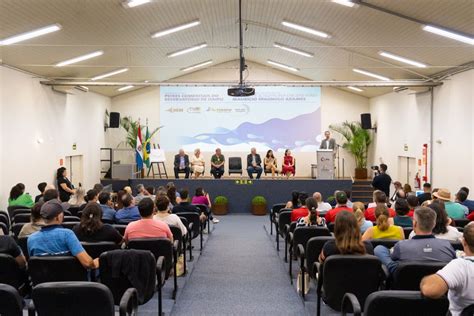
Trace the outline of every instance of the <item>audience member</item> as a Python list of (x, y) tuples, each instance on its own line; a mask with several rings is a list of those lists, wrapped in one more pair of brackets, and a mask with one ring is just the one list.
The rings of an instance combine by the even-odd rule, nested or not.
[(23, 183), (19, 183), (14, 186), (11, 189), (8, 201), (8, 206), (25, 206), (23, 207), (31, 208), (34, 204), (32, 197), (27, 193), (25, 193), (25, 186)]
[(79, 207), (86, 203), (85, 198), (85, 192), (83, 188), (82, 187), (78, 187), (78, 188), (74, 190), (74, 192), (71, 196), (68, 202), (69, 205), (75, 207)]
[[(60, 201), (59, 197), (59, 193), (58, 190), (54, 189), (46, 189), (43, 196), (43, 202), (47, 202), (51, 200), (56, 200)], [(68, 202), (63, 202), (66, 203)]]
[(40, 182), (37, 187), (40, 192), (40, 194), (35, 197), (35, 203), (39, 202), (43, 197), (45, 189), (46, 189), (47, 185), (47, 183), (45, 182)]
[(94, 190), (98, 192), (98, 195), (100, 195), (104, 189), (104, 186), (100, 183), (96, 183), (93, 187)]
[(341, 211), (336, 217), (334, 229), (334, 234), (335, 240), (332, 240), (325, 243), (319, 257), (319, 261), (322, 262), (328, 257), (332, 255), (342, 254), (343, 255), (353, 255), (358, 254), (362, 255), (367, 254), (373, 254), (373, 248), (370, 242), (363, 242), (361, 238), (360, 229), (354, 214), (347, 211)]
[[(91, 202), (97, 203), (98, 201), (99, 192), (94, 189), (89, 189), (91, 190), (88, 190), (85, 196), (85, 199), (86, 203)], [(83, 209), (85, 206), (85, 205), (81, 208)]]
[(395, 209), (396, 215), (393, 219), (393, 223), (398, 226), (405, 227), (412, 227), (413, 225), (412, 219), (408, 214), (410, 210), (407, 200), (400, 198), (396, 200), (395, 205)]
[(179, 180), (179, 173), (185, 173), (185, 179), (189, 178), (190, 169), (189, 156), (185, 153), (183, 149), (179, 149), (179, 153), (174, 157), (174, 170), (175, 178)]
[(139, 238), (167, 238), (173, 241), (173, 236), (171, 231), (168, 225), (162, 221), (158, 221), (153, 219), (153, 217), (156, 213), (156, 209), (154, 203), (151, 199), (144, 199), (139, 203), (138, 208), (140, 213), (141, 219), (137, 221), (128, 224), (125, 231), (124, 238), (126, 243), (131, 240)]
[(224, 169), (225, 159), (224, 155), (222, 155), (220, 147), (215, 150), (215, 154), (211, 157), (211, 173), (214, 177), (216, 179), (220, 179), (224, 173)]
[(176, 205), (180, 203), (181, 199), (182, 198), (179, 198), (177, 194), (176, 187), (172, 186), (167, 189), (167, 197), (169, 198), (171, 205), (175, 206)]
[(204, 173), (205, 165), (205, 161), (203, 156), (199, 148), (198, 148), (194, 150), (194, 154), (191, 158), (190, 162), (191, 170), (194, 175), (195, 178), (197, 178), (202, 174)]
[(172, 209), (172, 213), (177, 214), (185, 212), (188, 212), (199, 213), (201, 222), (206, 222), (207, 218), (206, 214), (202, 213), (196, 206), (191, 204), (189, 201), (188, 197), (188, 193), (189, 193), (187, 189), (183, 189), (180, 191), (181, 201), (181, 202), (173, 207)]
[(335, 197), (336, 203), (337, 203), (335, 208), (328, 211), (325, 216), (326, 222), (329, 223), (334, 222), (338, 213), (342, 211), (347, 211), (352, 213), (353, 212), (352, 208), (347, 207), (346, 202), (347, 204), (347, 197), (344, 191), (336, 191), (334, 195)]
[(201, 187), (197, 187), (199, 188), (196, 188), (194, 198), (193, 196), (192, 201), (191, 203), (197, 205), (195, 204), (200, 204), (205, 205), (209, 207), (211, 207), (211, 201), (208, 193), (204, 191), (205, 190)]
[(461, 187), (460, 190), (460, 191), (464, 191), (466, 193), (466, 199), (460, 203), (465, 206), (469, 209), (470, 212), (474, 212), (474, 200), (471, 200), (467, 199), (468, 195), (469, 197), (469, 192), (470, 192), (469, 188), (465, 187)]
[(68, 202), (70, 199), (71, 195), (75, 193), (74, 187), (70, 181), (67, 177), (67, 170), (65, 167), (61, 167), (57, 169), (57, 173), (56, 177), (57, 183), (60, 199), (60, 201), (64, 202)]
[(187, 229), (184, 225), (179, 217), (175, 214), (170, 214), (169, 204), (169, 200), (167, 196), (161, 196), (157, 198), (155, 204), (158, 211), (156, 215), (154, 215), (153, 219), (162, 221), (169, 225), (179, 227), (182, 233), (182, 236), (185, 236), (187, 233)]
[(299, 219), (297, 223), (297, 227), (311, 226), (326, 227), (326, 223), (325, 219), (319, 216), (318, 217), (317, 205), (318, 207), (317, 201), (312, 197), (310, 197), (305, 200), (305, 204), (306, 208), (308, 211), (308, 215)]
[[(387, 198), (384, 192), (383, 192), (379, 190), (375, 190), (373, 194), (373, 200), (375, 204), (375, 206), (373, 206), (369, 205), (369, 206), (365, 212), (365, 218), (373, 222), (376, 220), (375, 211), (376, 207), (380, 205), (386, 206), (386, 202)], [(390, 217), (394, 217), (396, 215), (395, 211), (391, 208), (388, 209), (389, 215)]]
[(435, 227), (436, 221), (436, 214), (434, 210), (426, 207), (418, 207), (415, 211), (413, 223), (413, 228), (416, 234), (412, 239), (399, 241), (394, 247), (392, 252), (386, 247), (379, 245), (374, 250), (375, 254), (388, 269), (392, 274), (396, 269), (399, 262), (406, 261), (429, 261), (448, 262), (456, 257), (455, 251), (448, 240), (436, 239), (431, 230)]
[(258, 178), (259, 180), (263, 170), (261, 166), (262, 161), (260, 155), (256, 153), (256, 148), (251, 148), (251, 153), (247, 155), (247, 169), (248, 175), (250, 179), (253, 179), (253, 173), (257, 173), (257, 180)]
[(407, 196), (413, 194), (412, 188), (411, 188), (410, 184), (406, 183), (405, 185), (404, 183), (403, 190), (405, 194), (405, 196)]
[[(408, 204), (409, 209), (408, 216), (412, 218), (414, 213), (415, 208), (420, 205), (419, 200), (419, 198), (415, 195), (410, 195), (408, 196), (407, 196), (406, 200)], [(431, 201), (429, 200), (428, 200), (426, 201)]]
[(466, 200), (468, 195), (467, 194), (465, 191), (461, 190), (456, 194), (455, 198), (455, 202), (461, 205), (465, 210), (465, 216), (467, 216), (470, 212), (469, 208), (463, 204)]
[(461, 219), (465, 218), (466, 208), (466, 207), (458, 203), (452, 202), (451, 192), (447, 189), (442, 188), (438, 191), (434, 193), (433, 192), (433, 196), (440, 200), (444, 201), (446, 211), (449, 217), (455, 220), (457, 219)]
[(85, 242), (97, 242), (106, 241), (115, 242), (116, 244), (120, 244), (123, 238), (117, 230), (112, 226), (107, 224), (103, 224), (101, 220), (102, 216), (102, 211), (101, 207), (95, 202), (88, 202), (82, 213), (81, 220), (80, 224), (76, 225), (73, 230), (79, 240)]
[(99, 200), (100, 206), (102, 210), (102, 219), (105, 220), (111, 221), (115, 221), (115, 216), (116, 212), (114, 208), (113, 207), (113, 202), (112, 202), (110, 193), (106, 192), (101, 192), (99, 195)]
[(137, 204), (144, 198), (149, 196), (150, 195), (148, 191), (145, 188), (143, 184), (138, 184), (136, 187), (137, 194), (134, 198), (135, 202), (135, 204)]
[(125, 192), (133, 196), (133, 194), (132, 190), (130, 186), (125, 186), (123, 189)]
[(431, 192), (431, 184), (429, 183), (424, 183), (423, 186), (423, 193), (419, 195), (418, 196), (418, 202), (420, 206), (424, 202), (432, 199)]
[(325, 202), (323, 202), (323, 198), (321, 193), (319, 192), (315, 192), (313, 193), (313, 197), (317, 202), (318, 206), (317, 211), (318, 209), (319, 214), (324, 215), (330, 210), (332, 209), (332, 207), (329, 203)]
[[(7, 235), (3, 236), (4, 235), (0, 236), (0, 254), (4, 254), (9, 255), (14, 258), (20, 268), (24, 268), (26, 265), (26, 260), (20, 248), (12, 237)], [(7, 271), (2, 271), (3, 274)]]
[(361, 202), (354, 202), (353, 205), (353, 211), (359, 226), (361, 234), (364, 234), (365, 232), (368, 228), (373, 226), (372, 222), (365, 219), (364, 215), (365, 207), (363, 203)]
[(274, 178), (276, 173), (278, 172), (277, 169), (277, 161), (272, 150), (268, 150), (266, 155), (264, 159), (264, 167), (266, 172), (272, 174), (272, 178)]
[(403, 189), (402, 186), (401, 182), (397, 181), (395, 181), (393, 182), (394, 188), (394, 192), (390, 199), (390, 203), (393, 204), (394, 204), (397, 198), (397, 193), (401, 190)]
[(116, 203), (114, 205), (114, 209), (117, 210), (119, 210), (123, 208), (124, 207), (122, 201), (123, 196), (128, 193), (124, 190), (120, 190), (117, 192)]
[[(118, 223), (127, 223), (133, 221), (139, 220), (140, 219), (140, 215), (138, 207), (134, 204), (134, 200), (132, 196), (130, 194), (126, 194), (122, 196), (122, 200), (123, 208), (117, 211), (115, 215), (115, 218)], [(144, 199), (147, 200), (152, 200), (150, 199)]]
[(302, 205), (298, 208), (294, 208), (291, 213), (291, 222), (294, 222), (299, 220), (300, 218), (308, 216), (309, 211), (305, 204), (308, 197), (307, 193), (305, 192), (300, 192), (299, 195), (299, 204)]
[(22, 226), (22, 228), (19, 233), (18, 238), (28, 237), (30, 235), (40, 230), (45, 224), (40, 212), (42, 206), (45, 202), (41, 202), (43, 201), (37, 203), (32, 207), (31, 212), (31, 218), (30, 222)]
[(390, 176), (386, 173), (387, 169), (387, 165), (385, 164), (380, 164), (379, 168), (380, 172), (379, 174), (375, 176), (372, 182), (372, 187), (373, 185), (374, 189), (379, 190), (385, 193), (385, 196), (390, 196), (390, 186), (392, 182), (392, 180)]
[(299, 208), (301, 207), (300, 203), (299, 194), (301, 194), (297, 191), (292, 191), (291, 196), (291, 200), (287, 202), (285, 208), (294, 209)]
[(389, 220), (389, 214), (388, 209), (385, 205), (381, 204), (376, 207), (375, 213), (376, 219), (376, 225), (368, 228), (362, 237), (363, 240), (378, 239), (391, 239), (400, 240), (404, 239), (404, 232), (402, 227), (396, 225), (392, 225)]
[(422, 294), (429, 298), (436, 299), (441, 297), (448, 293), (450, 314), (454, 316), (459, 316), (467, 306), (474, 304), (474, 225), (467, 225), (464, 230), (463, 237), (461, 240), (465, 254), (465, 258), (458, 258), (451, 261), (442, 269), (435, 274), (426, 277), (421, 281), (420, 288)]
[(350, 208), (352, 208), (353, 204), (353, 202), (351, 200), (351, 196), (352, 192), (349, 190), (344, 190), (345, 194), (346, 194), (347, 198), (346, 206)]
[(288, 149), (286, 149), (284, 155), (284, 157), (282, 167), (282, 175), (285, 175), (287, 178), (288, 179), (292, 174), (294, 177), (295, 173), (295, 160), (293, 156), (291, 155), (291, 151)]
[(69, 254), (76, 257), (83, 266), (88, 269), (93, 269), (98, 268), (99, 265), (98, 258), (94, 260), (89, 256), (80, 243), (73, 231), (69, 229), (62, 228), (61, 224), (64, 218), (63, 207), (58, 200), (51, 200), (44, 203), (40, 211), (41, 217), (44, 219), (45, 225), (41, 230), (30, 235), (27, 242), (28, 250), (30, 256), (61, 255), (65, 255)]

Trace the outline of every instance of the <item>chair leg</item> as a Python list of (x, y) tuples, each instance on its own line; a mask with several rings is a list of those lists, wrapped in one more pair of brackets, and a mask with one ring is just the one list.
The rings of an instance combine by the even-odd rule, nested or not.
[(317, 316), (320, 316), (321, 314), (321, 300), (320, 293), (317, 293)]
[(288, 244), (286, 236), (285, 239), (285, 259), (284, 257), (285, 262), (288, 262)]
[(189, 243), (189, 260), (190, 262), (193, 261), (194, 258), (192, 254), (192, 236), (188, 234), (189, 236), (188, 235)]
[(178, 289), (177, 278), (177, 272), (176, 268), (177, 260), (177, 251), (175, 251), (174, 254), (174, 266), (173, 271), (174, 283), (174, 287), (172, 297), (173, 301), (174, 300), (176, 299), (177, 289)]
[(305, 297), (305, 274), (304, 269), (300, 269), (301, 276), (302, 282), (301, 281), (302, 285), (301, 284), (302, 293), (301, 291), (303, 300), (304, 302)]
[(277, 251), (279, 251), (279, 228), (276, 224), (275, 222), (275, 231), (276, 229), (275, 233), (276, 235)]
[(183, 265), (184, 271), (183, 276), (187, 274), (187, 265), (186, 260), (187, 262), (186, 258), (187, 260), (186, 251), (186, 240), (183, 240), (182, 243), (183, 248), (182, 249), (184, 262)]
[(162, 292), (161, 283), (158, 287), (158, 315), (161, 316), (163, 315), (162, 310)]
[(201, 222), (200, 237), (200, 253), (202, 253), (203, 243), (203, 226)]
[(289, 272), (290, 280), (291, 284), (293, 284), (292, 269), (292, 253), (291, 255), (292, 250), (292, 246), (290, 244), (289, 253), (290, 257), (289, 262)]

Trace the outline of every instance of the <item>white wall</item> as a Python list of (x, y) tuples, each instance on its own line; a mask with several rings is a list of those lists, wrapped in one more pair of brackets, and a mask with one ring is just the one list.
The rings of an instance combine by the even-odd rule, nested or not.
[[(83, 155), (83, 183), (87, 189), (100, 180), (100, 155), (99, 148), (105, 146), (104, 123), (105, 110), (110, 108), (110, 98), (99, 95), (91, 92), (85, 93), (78, 91), (73, 95), (67, 95), (52, 91), (51, 87), (43, 86), (39, 83), (40, 79), (33, 78), (29, 75), (0, 66), (0, 123), (1, 133), (0, 142), (0, 209), (6, 209), (8, 196), (10, 188), (18, 182), (26, 184), (26, 191), (33, 195), (38, 194), (36, 186), (39, 182), (45, 181), (49, 183), (53, 182), (56, 169), (60, 166), (58, 161), (68, 155)], [(73, 142), (77, 145), (76, 150), (72, 149)], [(38, 144), (37, 139), (42, 139), (44, 143)]]
[[(433, 120), (433, 174), (428, 176), (434, 187), (447, 187), (454, 193), (463, 185), (474, 188), (474, 143), (472, 123), (474, 119), (474, 69), (454, 76), (445, 81), (443, 85), (434, 89)], [(392, 93), (370, 99), (370, 110), (373, 122), (377, 122), (378, 128), (373, 148), (372, 159), (376, 164), (382, 161), (388, 164), (390, 173), (395, 180), (402, 171), (398, 168), (398, 156), (410, 156), (422, 159), (422, 145), (430, 142), (430, 107), (431, 97), (429, 92), (416, 94), (408, 92), (402, 93)], [(408, 147), (408, 151), (403, 150), (405, 143)]]

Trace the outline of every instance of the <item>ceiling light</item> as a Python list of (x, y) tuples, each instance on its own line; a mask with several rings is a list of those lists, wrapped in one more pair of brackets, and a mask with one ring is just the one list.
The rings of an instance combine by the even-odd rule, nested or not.
[(128, 68), (123, 68), (121, 69), (99, 75), (90, 79), (93, 81), (98, 80), (115, 75), (128, 71)]
[(57, 31), (61, 29), (61, 25), (57, 24), (53, 24), (39, 29), (13, 36), (7, 38), (0, 41), (0, 45), (8, 45), (16, 43), (47, 34)]
[(314, 55), (310, 53), (293, 48), (277, 43), (273, 43), (275, 44), (273, 46), (281, 49), (287, 51), (297, 54), (307, 57), (313, 57)]
[(407, 64), (418, 67), (422, 68), (426, 68), (427, 66), (428, 65), (415, 61), (387, 52), (382, 51), (378, 54), (384, 57), (388, 58)]
[(208, 44), (204, 43), (202, 44), (201, 44), (188, 48), (178, 51), (168, 54), (168, 57), (174, 57), (188, 53), (198, 50), (202, 48), (207, 47), (207, 45)]
[(359, 92), (363, 92), (365, 90), (356, 87), (350, 86), (347, 87), (347, 88), (352, 90), (355, 91)]
[(459, 41), (472, 45), (474, 45), (474, 38), (463, 35), (449, 31), (444, 29), (429, 25), (425, 25), (424, 27), (423, 25), (423, 30), (442, 36), (450, 38)]
[(130, 89), (134, 87), (133, 85), (126, 85), (128, 86), (124, 86), (116, 90), (119, 91), (125, 91)]
[(331, 2), (339, 4), (345, 6), (349, 7), (353, 7), (356, 6), (356, 3), (355, 3), (350, 0), (331, 0)]
[(388, 78), (380, 75), (363, 70), (354, 68), (353, 71), (357, 73), (358, 73), (375, 78), (386, 81), (390, 81), (391, 79)]
[(164, 36), (173, 33), (177, 32), (200, 25), (201, 22), (198, 20), (191, 22), (175, 27), (171, 28), (161, 31), (155, 33), (151, 35), (153, 39), (154, 38), (162, 37)]
[(61, 67), (79, 62), (96, 57), (103, 55), (104, 52), (102, 51), (97, 51), (88, 54), (73, 58), (59, 63), (54, 66), (59, 67)]
[(181, 69), (181, 71), (185, 71), (184, 72), (192, 70), (198, 68), (203, 67), (212, 63), (214, 62), (211, 60), (209, 60), (198, 64), (197, 64), (184, 68)]
[(283, 21), (282, 24), (283, 25), (290, 28), (300, 31), (301, 31), (314, 35), (325, 38), (329, 38), (331, 36), (328, 34), (323, 32), (304, 26), (292, 23), (287, 21)]
[(124, 6), (131, 8), (145, 4), (151, 2), (151, 0), (129, 0), (124, 2)]
[(293, 67), (283, 64), (270, 60), (267, 60), (267, 64), (268, 63), (275, 66), (286, 69), (292, 71), (296, 72), (300, 70), (299, 69), (294, 67)]

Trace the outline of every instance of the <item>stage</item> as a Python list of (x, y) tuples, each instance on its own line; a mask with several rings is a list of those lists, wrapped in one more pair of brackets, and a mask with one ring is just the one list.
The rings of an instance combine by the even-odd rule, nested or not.
[(248, 178), (228, 179), (160, 179), (147, 178), (143, 179), (115, 180), (104, 179), (100, 182), (104, 185), (112, 184), (113, 190), (117, 191), (128, 185), (135, 191), (136, 185), (141, 183), (146, 187), (151, 186), (155, 188), (161, 186), (165, 186), (168, 182), (173, 181), (178, 189), (184, 188), (188, 189), (192, 198), (196, 187), (203, 187), (210, 195), (212, 199), (219, 195), (227, 197), (229, 201), (229, 213), (250, 213), (251, 209), (251, 201), (254, 196), (259, 195), (266, 197), (268, 209), (274, 204), (288, 201), (291, 198), (291, 190), (304, 191), (310, 194), (316, 191), (320, 192), (325, 199), (333, 194), (335, 190), (352, 190), (352, 181), (348, 179), (325, 180), (311, 179), (271, 179), (249, 180)]

